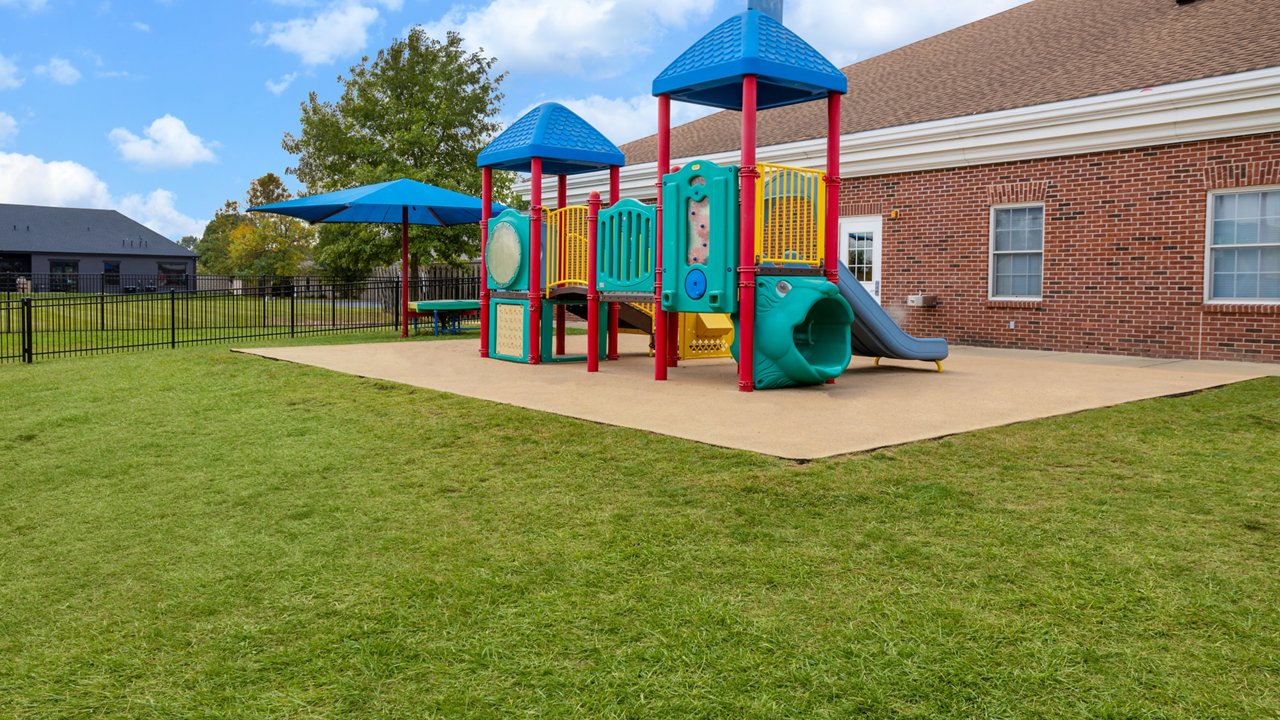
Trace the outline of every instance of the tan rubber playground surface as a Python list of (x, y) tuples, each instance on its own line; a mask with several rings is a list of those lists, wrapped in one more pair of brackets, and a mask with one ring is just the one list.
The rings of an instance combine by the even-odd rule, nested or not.
[[(729, 360), (696, 361), (671, 369), (667, 383), (653, 382), (653, 361), (646, 356), (647, 337), (623, 335), (621, 360), (601, 363), (601, 373), (587, 374), (584, 363), (528, 365), (479, 358), (477, 340), (390, 343), (236, 350), (246, 353), (498, 402), (599, 422), (650, 431), (715, 445), (798, 459), (826, 457), (1160, 396), (1178, 394), (1280, 373), (1280, 366), (1267, 364), (1164, 360), (1045, 352), (954, 347), (942, 373), (934, 372), (932, 363), (886, 361), (874, 368), (870, 359), (855, 357), (851, 367), (834, 385), (750, 393), (737, 392), (735, 365)], [(569, 351), (586, 346), (583, 336), (569, 337)]]

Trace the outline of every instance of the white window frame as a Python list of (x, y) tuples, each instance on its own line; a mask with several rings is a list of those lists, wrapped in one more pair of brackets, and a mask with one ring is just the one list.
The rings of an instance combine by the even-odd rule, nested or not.
[[(1044, 258), (1045, 254), (1044, 245), (1044, 238), (1047, 227), (1046, 219), (1043, 214), (1045, 202), (1034, 202), (997, 204), (989, 206), (988, 257), (988, 299), (996, 301), (1016, 301), (1033, 302), (1043, 300), (1044, 274)], [(1041, 266), (1041, 292), (1036, 295), (995, 295), (995, 260), (996, 256), (995, 243), (995, 220), (997, 212), (1001, 210), (1019, 209), (1021, 208), (1040, 208), (1042, 212), (1042, 241), (1040, 253), (1042, 259)], [(1028, 255), (1031, 251), (1018, 251)]]
[[(1203, 290), (1203, 302), (1207, 304), (1230, 305), (1271, 305), (1280, 304), (1280, 299), (1264, 298), (1214, 298), (1212, 294), (1213, 266), (1213, 247), (1214, 201), (1217, 196), (1226, 195), (1280, 191), (1280, 184), (1253, 187), (1223, 188), (1208, 192), (1206, 200), (1203, 275), (1204, 279)], [(1270, 247), (1272, 244), (1257, 244), (1263, 247)]]

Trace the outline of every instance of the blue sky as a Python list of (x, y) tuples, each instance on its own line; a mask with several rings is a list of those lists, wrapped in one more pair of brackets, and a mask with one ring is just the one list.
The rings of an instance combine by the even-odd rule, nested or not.
[[(502, 120), (509, 121), (543, 100), (563, 101), (619, 144), (653, 132), (655, 110), (649, 90), (651, 80), (675, 56), (723, 18), (744, 8), (747, 0), (267, 0), (0, 0), (0, 202), (116, 208), (170, 237), (197, 233), (226, 199), (242, 199), (250, 181), (269, 171), (283, 175), (293, 159), (279, 147), (282, 134), (298, 128), (299, 105), (312, 90), (328, 101), (340, 95), (336, 77), (416, 24), (439, 36), (452, 28), (496, 58), (508, 74)], [(841, 66), (1019, 4), (1023, 0), (787, 0), (785, 23)], [(673, 110), (677, 123), (696, 118), (702, 111), (678, 104)]]

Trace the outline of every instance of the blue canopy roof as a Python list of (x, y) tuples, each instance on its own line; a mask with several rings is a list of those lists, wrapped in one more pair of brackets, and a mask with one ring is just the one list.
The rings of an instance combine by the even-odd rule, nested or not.
[[(403, 209), (409, 208), (409, 224), (435, 226), (474, 224), (480, 221), (482, 205), (481, 199), (405, 178), (397, 180), (311, 196), (250, 208), (251, 212), (267, 212), (298, 218), (308, 222), (401, 224)], [(506, 207), (494, 202), (491, 211), (496, 215)]]
[(624, 154), (599, 131), (560, 103), (548, 102), (535, 107), (497, 136), (478, 156), (477, 166), (521, 172), (531, 172), (531, 159), (538, 157), (543, 159), (543, 172), (549, 174), (577, 174), (625, 164)]
[(829, 92), (846, 93), (848, 87), (845, 75), (814, 48), (772, 17), (757, 10), (750, 9), (728, 19), (712, 30), (672, 62), (653, 82), (653, 95), (669, 94), (673, 99), (725, 109), (741, 110), (742, 100), (741, 84), (744, 75), (757, 75), (757, 103), (760, 110), (825, 98)]

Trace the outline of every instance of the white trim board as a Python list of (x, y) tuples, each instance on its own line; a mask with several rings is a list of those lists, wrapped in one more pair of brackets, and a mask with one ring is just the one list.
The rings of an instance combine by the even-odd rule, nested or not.
[[(869, 176), (1070, 155), (1280, 131), (1280, 66), (1242, 73), (1059, 102), (848, 134), (841, 137), (841, 175), (845, 177)], [(825, 163), (825, 138), (759, 148), (758, 161), (821, 169)], [(653, 197), (656, 162), (623, 167), (620, 174), (622, 197)], [(570, 203), (584, 203), (591, 189), (607, 195), (608, 173), (594, 172), (568, 177), (567, 188)], [(739, 151), (699, 156), (716, 163), (733, 164), (739, 160)], [(523, 197), (529, 198), (528, 179), (515, 186)], [(553, 180), (545, 185), (552, 190), (543, 197), (555, 197)], [(682, 164), (693, 158), (675, 158), (672, 164)]]

